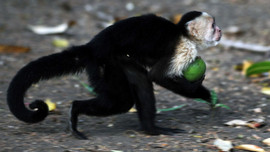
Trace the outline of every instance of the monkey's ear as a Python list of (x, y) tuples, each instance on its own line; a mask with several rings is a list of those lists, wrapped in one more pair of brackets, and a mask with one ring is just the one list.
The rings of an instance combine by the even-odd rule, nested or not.
[(185, 26), (186, 30), (187, 30), (187, 34), (190, 35), (194, 35), (194, 32), (196, 32), (195, 27), (196, 29), (196, 25), (194, 24), (196, 24), (195, 20), (194, 20), (187, 22)]
[(186, 23), (185, 26), (188, 31), (191, 31), (192, 24), (194, 24), (194, 21), (190, 21)]

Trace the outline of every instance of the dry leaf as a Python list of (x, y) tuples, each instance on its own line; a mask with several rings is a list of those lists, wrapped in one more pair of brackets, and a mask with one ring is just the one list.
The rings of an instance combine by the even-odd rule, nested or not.
[(69, 44), (68, 40), (64, 39), (54, 39), (56, 40), (52, 40), (54, 41), (52, 42), (55, 47), (64, 48), (69, 46)]
[(261, 93), (268, 95), (270, 95), (270, 87), (264, 87), (261, 89)]
[(254, 122), (261, 123), (265, 123), (265, 120), (261, 118), (254, 118), (247, 121), (250, 122)]
[(138, 111), (134, 108), (131, 108), (129, 111), (130, 113), (134, 113)]
[(47, 105), (49, 109), (49, 111), (52, 111), (56, 109), (56, 104), (51, 101), (50, 99), (46, 99), (45, 102)]
[(255, 134), (253, 134), (252, 137), (258, 140), (262, 139), (261, 138), (261, 137)]
[(259, 128), (265, 126), (265, 120), (263, 119), (251, 119), (251, 121), (250, 119), (246, 125), (247, 126), (254, 129)]
[(214, 142), (214, 144), (216, 147), (224, 152), (226, 152), (232, 149), (233, 148), (232, 143), (231, 141), (227, 141), (220, 139), (216, 139)]
[(114, 124), (111, 123), (106, 126), (108, 127), (114, 127)]
[(243, 63), (243, 68), (241, 73), (243, 74), (241, 75), (246, 75), (246, 71), (253, 63), (253, 62), (248, 60), (244, 60)]
[(243, 150), (247, 150), (255, 152), (265, 152), (265, 150), (260, 147), (259, 147), (255, 145), (248, 144), (244, 144), (242, 145), (236, 146), (233, 148)]
[(198, 135), (194, 135), (191, 137), (199, 138), (203, 138), (203, 136)]
[(26, 53), (30, 51), (30, 48), (21, 46), (6, 45), (0, 45), (0, 53)]
[(270, 138), (266, 138), (268, 139), (264, 139), (262, 142), (267, 145), (270, 146)]
[(243, 69), (243, 64), (241, 63), (237, 63), (239, 64), (234, 65), (234, 70), (238, 71), (242, 71)]
[(218, 67), (214, 67), (210, 69), (213, 71), (219, 71), (219, 68)]
[(256, 108), (252, 110), (256, 113), (261, 113), (262, 111), (262, 109), (260, 108)]
[(251, 128), (254, 129), (262, 127), (264, 124), (258, 123), (254, 122), (256, 123), (247, 123), (247, 125), (246, 126)]
[(55, 34), (64, 33), (69, 27), (74, 25), (75, 24), (77, 23), (75, 21), (71, 21), (69, 22), (63, 23), (59, 25), (55, 26), (48, 27), (50, 26), (36, 25), (38, 26), (29, 25), (28, 28), (35, 33), (41, 35)]
[(172, 18), (174, 24), (178, 24), (181, 19), (182, 15), (183, 14), (177, 14), (173, 16), (173, 20)]
[(232, 126), (246, 126), (254, 129), (257, 128), (261, 127), (265, 125), (265, 121), (262, 119), (252, 119), (247, 121), (241, 120), (234, 120), (224, 123), (225, 125)]
[(225, 125), (232, 126), (245, 126), (247, 123), (247, 121), (241, 120), (231, 120), (233, 121), (226, 122)]

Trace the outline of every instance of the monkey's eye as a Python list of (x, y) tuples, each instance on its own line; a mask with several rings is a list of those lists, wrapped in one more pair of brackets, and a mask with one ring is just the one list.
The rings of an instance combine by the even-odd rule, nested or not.
[(212, 26), (212, 28), (215, 28), (215, 23), (213, 23)]

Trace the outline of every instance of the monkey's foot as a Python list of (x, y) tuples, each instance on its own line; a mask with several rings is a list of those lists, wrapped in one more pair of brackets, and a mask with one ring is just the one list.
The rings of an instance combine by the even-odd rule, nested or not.
[(72, 135), (79, 139), (84, 140), (88, 140), (88, 138), (82, 133), (76, 130), (73, 130), (72, 133)]
[(158, 127), (153, 127), (155, 128), (147, 129), (148, 130), (144, 129), (144, 131), (145, 133), (151, 135), (162, 135), (160, 134), (167, 135), (172, 135), (178, 133), (186, 133), (186, 131), (181, 129), (168, 128)]
[(68, 134), (70, 131), (71, 133), (75, 138), (83, 140), (87, 140), (88, 139), (87, 136), (86, 136), (82, 133), (76, 129), (72, 129), (72, 127), (68, 124), (65, 130)]

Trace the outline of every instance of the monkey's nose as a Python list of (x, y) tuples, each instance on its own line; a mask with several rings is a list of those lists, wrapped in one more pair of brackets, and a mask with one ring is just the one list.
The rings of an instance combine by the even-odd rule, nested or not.
[(217, 25), (216, 31), (217, 29), (217, 32), (221, 32), (221, 30)]

